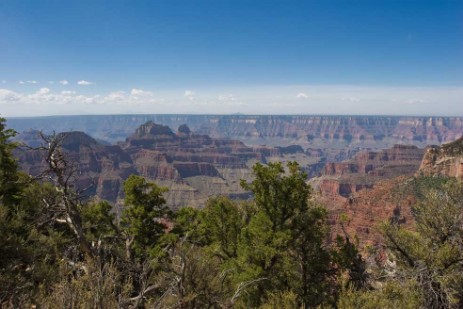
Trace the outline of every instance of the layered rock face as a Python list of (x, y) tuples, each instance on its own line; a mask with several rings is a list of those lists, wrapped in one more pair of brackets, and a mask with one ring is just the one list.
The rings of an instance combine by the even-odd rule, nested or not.
[(353, 193), (349, 198), (344, 198), (338, 195), (325, 196), (323, 195), (318, 198), (328, 208), (328, 221), (331, 227), (331, 239), (335, 239), (337, 235), (343, 235), (344, 232), (341, 227), (341, 221), (344, 226), (345, 231), (352, 237), (358, 239), (361, 250), (367, 244), (375, 246), (384, 242), (378, 226), (383, 222), (392, 220), (402, 225), (411, 226), (414, 221), (411, 206), (415, 203), (415, 199), (412, 195), (403, 196), (399, 194), (400, 188), (407, 181), (407, 177), (398, 177), (393, 179), (383, 180), (378, 182), (370, 188)]
[[(311, 178), (318, 175), (323, 169), (326, 162), (338, 162), (352, 159), (357, 153), (367, 149), (377, 151), (390, 148), (397, 144), (414, 145), (421, 148), (431, 145), (437, 145), (454, 140), (463, 134), (463, 117), (425, 117), (359, 116), (308, 116), (224, 115), (104, 115), (100, 116), (64, 116), (8, 119), (8, 125), (20, 132), (32, 128), (47, 131), (55, 130), (59, 131), (80, 130), (100, 140), (112, 142), (123, 141), (145, 122), (153, 121), (161, 126), (176, 128), (183, 125), (174, 135), (178, 137), (182, 135), (187, 136), (194, 132), (198, 135), (207, 136), (202, 143), (209, 143), (210, 139), (221, 140), (225, 139), (239, 141), (251, 146), (267, 145), (281, 148), (276, 154), (276, 159), (285, 151), (285, 147), (301, 147), (305, 153), (304, 157), (298, 156), (292, 158), (300, 161)], [(151, 166), (147, 173), (170, 174), (163, 165), (156, 173)], [(144, 146), (134, 144), (147, 142), (141, 137), (136, 137), (131, 146)], [(173, 135), (166, 131), (163, 139), (171, 140)], [(254, 156), (250, 150), (249, 157)], [(178, 159), (185, 161), (187, 157)], [(141, 134), (150, 132), (137, 132)]]
[(343, 233), (340, 222), (344, 221), (345, 229), (352, 235), (356, 235), (361, 245), (382, 243), (383, 240), (378, 228), (380, 222), (392, 220), (403, 225), (412, 226), (414, 221), (411, 206), (417, 201), (411, 192), (402, 191), (412, 176), (437, 176), (463, 178), (463, 136), (453, 142), (424, 149), (420, 149), (413, 146), (404, 146), (398, 145), (386, 150), (378, 152), (364, 152), (357, 154), (353, 160), (342, 162), (326, 164), (321, 176), (312, 180), (319, 190), (319, 199), (327, 206), (332, 227), (332, 238)]
[[(414, 200), (409, 197), (398, 200), (391, 194), (407, 176), (413, 176), (419, 168), (419, 174), (462, 177), (463, 139), (438, 147), (432, 147), (427, 150), (414, 146), (402, 145), (411, 140), (414, 144), (423, 145), (428, 142), (441, 143), (462, 131), (461, 118), (345, 117), (272, 116), (158, 116), (171, 123), (189, 120), (194, 121), (197, 131), (182, 123), (176, 133), (167, 126), (148, 121), (132, 131), (131, 135), (117, 145), (106, 145), (81, 132), (68, 132), (62, 145), (69, 159), (78, 165), (79, 177), (78, 188), (92, 187), (87, 193), (114, 202), (120, 202), (123, 197), (123, 181), (131, 174), (141, 175), (169, 189), (166, 197), (169, 207), (176, 208), (186, 206), (202, 206), (210, 196), (222, 194), (237, 198), (249, 198), (249, 192), (245, 192), (239, 185), (240, 179), (251, 180), (251, 166), (257, 162), (296, 160), (313, 178), (310, 182), (317, 190), (320, 200), (327, 206), (334, 235), (341, 232), (339, 223), (343, 214), (347, 215), (345, 226), (348, 232), (355, 234), (362, 243), (371, 242), (375, 243), (381, 240), (376, 226), (379, 222), (393, 218), (404, 224), (412, 224), (411, 206)], [(41, 152), (18, 151), (17, 155), (21, 165), (29, 174), (38, 175), (45, 167)], [(21, 135), (22, 140), (34, 146), (38, 145), (37, 132), (30, 131)], [(273, 143), (283, 142), (277, 147), (255, 145), (268, 139), (275, 139)], [(244, 136), (243, 140), (253, 141), (254, 147), (239, 141), (222, 136)], [(128, 120), (125, 116), (104, 116), (119, 117), (123, 121), (137, 122), (140, 118), (136, 116)], [(383, 150), (389, 144), (397, 141), (402, 143)], [(123, 136), (125, 131), (116, 131), (114, 135)], [(103, 121), (102, 128), (112, 123)], [(366, 146), (372, 146), (370, 150), (361, 150)], [(292, 146), (288, 141), (297, 141)], [(204, 133), (211, 132), (215, 137)]]
[[(266, 162), (271, 159), (281, 161), (291, 160), (295, 156), (306, 157), (301, 146), (292, 146), (279, 148), (263, 146), (250, 147), (237, 140), (211, 138), (203, 134), (195, 134), (184, 124), (175, 133), (168, 127), (150, 121), (140, 126), (125, 142), (108, 146), (104, 145), (82, 132), (63, 133), (62, 147), (69, 161), (75, 163), (78, 175), (77, 188), (91, 187), (86, 193), (113, 202), (120, 202), (123, 197), (123, 181), (131, 174), (137, 174), (168, 188), (170, 192), (166, 194), (167, 204), (174, 209), (183, 206), (202, 206), (209, 196), (222, 194), (237, 198), (249, 198), (249, 192), (245, 192), (239, 185), (240, 179), (250, 180), (251, 176), (251, 166), (256, 162)], [(23, 169), (34, 176), (46, 169), (44, 154), (39, 151), (18, 151), (16, 154)], [(31, 132), (20, 135), (22, 141), (36, 145), (40, 144), (37, 132)]]
[(439, 147), (435, 146), (428, 148), (421, 163), (420, 168), (417, 174), (420, 175), (430, 176), (435, 175), (458, 178), (463, 179), (463, 137), (460, 137), (459, 139), (453, 142), (443, 145)]
[(414, 146), (396, 145), (392, 148), (380, 151), (366, 151), (360, 152), (351, 160), (326, 164), (319, 177), (315, 177), (310, 181), (315, 188), (319, 195), (319, 200), (328, 208), (331, 227), (332, 238), (343, 233), (340, 222), (344, 221), (344, 227), (351, 236), (355, 235), (359, 239), (361, 246), (368, 243), (377, 244), (382, 242), (381, 234), (378, 229), (378, 225), (384, 221), (394, 220), (406, 225), (414, 223), (410, 207), (414, 201), (412, 196), (399, 196), (396, 192), (407, 178), (412, 177), (419, 167), (425, 150)]
[[(108, 146), (102, 145), (84, 132), (77, 132), (60, 133), (57, 138), (62, 138), (62, 145), (67, 161), (75, 167), (76, 171), (75, 175), (76, 183), (75, 185), (77, 190), (88, 189), (83, 193), (88, 196), (96, 195), (103, 199), (115, 202), (121, 196), (122, 182), (131, 174), (137, 173), (131, 158), (121, 147), (116, 145)], [(45, 158), (46, 152), (38, 150), (34, 151), (19, 149), (14, 153), (19, 161), (21, 168), (26, 172), (35, 176), (40, 174), (47, 169)], [(37, 146), (41, 143), (37, 132), (31, 131), (20, 135), (19, 139), (32, 146)]]
[(169, 188), (166, 198), (170, 206), (174, 208), (185, 206), (202, 206), (209, 196), (222, 194), (237, 198), (244, 197), (249, 197), (249, 193), (244, 191), (239, 185), (240, 179), (250, 179), (251, 175), (250, 165), (255, 162), (267, 162), (268, 158), (277, 158), (285, 160), (285, 156), (289, 156), (296, 153), (303, 154), (303, 150), (299, 147), (278, 148), (263, 146), (250, 147), (237, 140), (213, 138), (207, 135), (194, 133), (183, 123), (175, 133), (168, 127), (149, 121), (137, 129), (134, 134), (127, 138), (125, 142), (120, 145), (132, 158), (139, 174)]
[(192, 131), (218, 138), (226, 137), (243, 141), (252, 145), (264, 144), (268, 145), (285, 146), (295, 144), (301, 145), (305, 148), (312, 144), (333, 143), (332, 147), (351, 145), (367, 145), (379, 148), (387, 148), (399, 143), (421, 146), (436, 144), (452, 141), (461, 136), (463, 132), (463, 117), (433, 117), (369, 116), (291, 116), (213, 115), (107, 115), (103, 116), (67, 116), (24, 118), (8, 118), (8, 125), (20, 132), (30, 129), (66, 131), (73, 130), (79, 130), (98, 138), (112, 142), (124, 140), (128, 136), (139, 126), (147, 121), (151, 121), (174, 128), (186, 123)]
[(312, 179), (313, 186), (320, 190), (322, 195), (340, 195), (344, 197), (348, 197), (353, 193), (357, 192), (363, 189), (371, 189), (376, 182), (387, 179), (391, 179), (400, 176), (412, 176), (419, 168), (425, 150), (414, 146), (396, 145), (392, 148), (380, 151), (367, 151), (359, 152), (352, 160), (337, 162), (327, 163), (322, 171), (320, 176)]

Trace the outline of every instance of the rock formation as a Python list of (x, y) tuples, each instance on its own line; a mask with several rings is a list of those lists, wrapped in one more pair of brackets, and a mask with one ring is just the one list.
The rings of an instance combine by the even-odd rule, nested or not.
[(360, 152), (352, 159), (347, 161), (326, 163), (322, 171), (320, 176), (311, 180), (312, 184), (321, 191), (322, 195), (340, 195), (347, 198), (353, 193), (357, 192), (363, 189), (371, 189), (376, 182), (387, 179), (391, 179), (400, 176), (412, 176), (418, 169), (425, 150), (414, 146), (396, 145), (392, 148), (380, 151), (364, 151)]
[(74, 130), (79, 130), (97, 138), (113, 142), (123, 140), (142, 124), (151, 121), (173, 128), (186, 124), (194, 132), (208, 135), (215, 138), (229, 138), (242, 141), (250, 145), (265, 145), (284, 146), (297, 144), (306, 148), (312, 145), (322, 146), (323, 143), (333, 144), (329, 147), (350, 146), (355, 147), (359, 146), (373, 148), (387, 148), (399, 143), (416, 145), (422, 147), (433, 144), (439, 144), (452, 141), (461, 136), (463, 132), (463, 117), (419, 117), (397, 116), (318, 116), (302, 115), (296, 116), (206, 115), (102, 115), (100, 116), (64, 116), (25, 118), (12, 118), (8, 119), (9, 126), (21, 132), (31, 128), (48, 131), (53, 130), (60, 132)]
[[(93, 138), (82, 132), (74, 131), (75, 132), (60, 133), (59, 136), (63, 136), (62, 147), (69, 163), (75, 165), (76, 171), (76, 183), (75, 185), (77, 190), (88, 188), (84, 194), (88, 196), (96, 195), (103, 199), (115, 202), (121, 195), (122, 183), (129, 175), (137, 172), (131, 158), (121, 147), (116, 145), (110, 146), (101, 145)], [(46, 169), (45, 156), (45, 152), (40, 150), (32, 151), (22, 149), (18, 149), (15, 153), (23, 170), (32, 175), (38, 175)], [(41, 143), (37, 132), (32, 131), (19, 135), (20, 140), (32, 146), (37, 146)]]
[(399, 145), (387, 150), (376, 152), (367, 151), (357, 154), (353, 160), (342, 162), (326, 164), (321, 176), (312, 180), (319, 190), (319, 200), (325, 204), (329, 211), (329, 221), (332, 226), (332, 238), (343, 233), (340, 222), (344, 221), (344, 227), (349, 234), (354, 235), (359, 239), (361, 246), (368, 244), (376, 245), (382, 243), (382, 238), (378, 229), (380, 222), (393, 220), (401, 225), (413, 226), (413, 218), (411, 206), (415, 203), (415, 198), (411, 192), (404, 193), (403, 189), (413, 176), (439, 176), (463, 178), (463, 137), (455, 141), (441, 146), (434, 146), (427, 149), (420, 149), (413, 146), (405, 146)]
[[(238, 198), (248, 198), (250, 193), (244, 191), (239, 184), (241, 179), (249, 180), (251, 176), (251, 166), (256, 162), (266, 162), (270, 160), (286, 161), (291, 160), (296, 156), (301, 158), (306, 156), (301, 146), (291, 146), (278, 148), (266, 146), (248, 146), (237, 140), (213, 138), (207, 135), (193, 133), (187, 125), (181, 125), (176, 134), (168, 127), (149, 121), (135, 130), (125, 141), (116, 145), (103, 145), (85, 133), (76, 131), (65, 133), (62, 146), (69, 161), (76, 164), (78, 175), (77, 188), (91, 187), (86, 193), (113, 202), (120, 202), (123, 197), (123, 181), (131, 174), (137, 174), (168, 188), (170, 192), (166, 194), (167, 204), (173, 208), (185, 206), (202, 206), (209, 196), (223, 194)], [(17, 156), (23, 169), (33, 175), (37, 175), (45, 169), (44, 154), (39, 151), (25, 151), (17, 150)], [(23, 142), (36, 145), (40, 143), (37, 132), (31, 131), (19, 135)]]
[(463, 179), (463, 137), (461, 137), (453, 142), (439, 146), (441, 147), (433, 146), (428, 148), (421, 163), (418, 175), (430, 176), (435, 175), (458, 178)]
[(383, 242), (378, 227), (381, 222), (393, 219), (402, 224), (412, 224), (413, 220), (410, 207), (414, 201), (412, 196), (399, 196), (397, 192), (402, 184), (415, 174), (418, 169), (425, 150), (415, 146), (395, 145), (394, 147), (380, 151), (363, 151), (356, 154), (353, 159), (340, 162), (334, 162), (326, 163), (320, 175), (309, 181), (315, 188), (319, 195), (318, 199), (328, 208), (331, 227), (332, 239), (338, 234), (343, 234), (341, 227), (342, 221), (346, 231), (352, 236), (355, 236), (360, 242), (361, 247), (367, 244), (375, 245)]
[[(240, 179), (248, 180), (252, 177), (251, 166), (257, 162), (283, 161), (296, 160), (310, 176), (317, 176), (309, 181), (315, 188), (319, 198), (327, 207), (334, 237), (336, 233), (342, 233), (340, 226), (341, 217), (346, 217), (344, 225), (348, 232), (356, 235), (362, 244), (369, 242), (376, 243), (381, 241), (376, 227), (381, 221), (394, 219), (403, 224), (412, 224), (411, 206), (414, 198), (408, 197), (397, 200), (391, 193), (418, 170), (420, 175), (439, 175), (462, 178), (463, 172), (463, 138), (451, 143), (426, 149), (398, 144), (388, 149), (378, 150), (392, 141), (407, 141), (411, 139), (420, 145), (429, 141), (445, 141), (462, 128), (459, 118), (430, 118), (426, 121), (420, 118), (380, 117), (323, 117), (223, 116), (172, 116), (171, 122), (176, 121), (180, 123), (177, 131), (149, 120), (140, 126), (122, 142), (115, 145), (105, 145), (84, 133), (76, 131), (66, 133), (62, 145), (69, 160), (77, 165), (79, 175), (78, 188), (91, 187), (87, 194), (118, 203), (123, 197), (123, 181), (131, 174), (141, 175), (169, 189), (166, 197), (169, 207), (202, 206), (210, 196), (222, 194), (237, 198), (247, 198), (251, 195), (240, 187)], [(30, 174), (37, 175), (45, 168), (41, 152), (18, 150), (16, 154), (23, 169)], [(255, 145), (250, 147), (241, 141), (217, 136), (219, 132), (227, 132), (227, 136), (244, 136), (255, 141), (270, 137), (285, 142), (277, 147)], [(39, 145), (37, 131), (29, 131), (19, 135), (21, 140), (33, 146)], [(198, 127), (199, 134), (187, 124), (192, 118)], [(360, 145), (377, 145), (369, 150), (362, 150)], [(203, 133), (214, 132), (216, 138)], [(203, 124), (204, 118), (208, 121), (209, 127)], [(287, 141), (299, 141), (292, 145)]]

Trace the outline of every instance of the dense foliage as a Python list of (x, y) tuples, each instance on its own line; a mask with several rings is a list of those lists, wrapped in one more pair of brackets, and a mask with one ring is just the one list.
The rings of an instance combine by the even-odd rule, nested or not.
[(412, 180), (401, 189), (407, 193), (412, 193), (418, 199), (412, 209), (415, 217), (415, 228), (411, 230), (400, 226), (393, 220), (389, 223), (383, 224), (382, 231), (385, 238), (388, 251), (388, 263), (375, 274), (380, 279), (375, 282), (379, 288), (371, 290), (346, 290), (341, 300), (341, 308), (382, 308), (386, 307), (415, 308), (463, 308), (463, 188), (460, 180), (437, 177), (426, 177)]
[(323, 308), (456, 308), (462, 305), (463, 269), (462, 191), (459, 183), (447, 180), (417, 180), (408, 186), (420, 200), (415, 206), (416, 228), (408, 231), (393, 222), (383, 225), (383, 231), (387, 242), (388, 262), (367, 274), (366, 265), (348, 234), (339, 236), (336, 241), (329, 241), (326, 209), (317, 203), (303, 173), (295, 162), (284, 166), (279, 163), (254, 165), (254, 180), (241, 186), (253, 192), (253, 200), (239, 202), (220, 196), (211, 198), (203, 209), (185, 207), (174, 213), (167, 208), (163, 196), (165, 189), (138, 176), (130, 176), (124, 184), (125, 202), (122, 210), (104, 201), (84, 200), (71, 182), (77, 170), (61, 151), (59, 135), (46, 137), (43, 147), (49, 166), (41, 182), (20, 173), (12, 154), (16, 145), (10, 141), (15, 132), (5, 129), (4, 120), (0, 118), (0, 305), (7, 308), (21, 308), (35, 306), (46, 308)]

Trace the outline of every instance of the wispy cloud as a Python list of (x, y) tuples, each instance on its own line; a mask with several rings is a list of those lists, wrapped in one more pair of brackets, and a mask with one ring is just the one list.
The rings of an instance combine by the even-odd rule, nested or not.
[(18, 83), (22, 85), (27, 84), (38, 84), (38, 81), (34, 80), (30, 80), (26, 81), (20, 80)]
[(422, 99), (416, 98), (412, 98), (405, 101), (407, 102), (405, 103), (410, 104), (419, 104), (426, 103), (426, 101)]
[(67, 85), (70, 83), (66, 80), (61, 80), (58, 82), (62, 85)]
[(39, 95), (45, 95), (50, 93), (50, 89), (48, 88), (40, 88), (38, 92), (36, 93)]
[(237, 98), (232, 94), (227, 94), (225, 95), (219, 95), (218, 97), (218, 101), (225, 102), (233, 102), (237, 101)]
[(123, 91), (116, 91), (108, 94), (104, 99), (105, 102), (121, 102), (125, 100), (126, 98), (126, 93)]
[(33, 92), (15, 89), (13, 84), (11, 89), (0, 89), (1, 114), (7, 116), (25, 116), (59, 114), (93, 113), (97, 114), (112, 113), (232, 113), (239, 112), (249, 114), (356, 114), (379, 115), (456, 115), (463, 116), (463, 105), (461, 101), (463, 94), (463, 87), (367, 87), (336, 85), (319, 86), (313, 85), (302, 86), (242, 87), (215, 89), (199, 89), (197, 94), (191, 90), (151, 91), (146, 89), (134, 88), (103, 93), (81, 93), (51, 85), (47, 87), (39, 87)]
[(184, 98), (185, 97), (189, 100), (191, 101), (195, 99), (195, 94), (196, 96), (195, 92), (194, 92), (190, 90), (185, 90), (184, 94)]
[(89, 81), (83, 80), (81, 80), (76, 83), (79, 85), (85, 86), (89, 85), (93, 85), (94, 83)]
[(355, 97), (345, 97), (341, 98), (342, 101), (353, 102), (359, 102), (360, 100), (359, 98)]
[(300, 92), (296, 95), (297, 100), (298, 99), (308, 99), (308, 95), (306, 93)]
[(133, 88), (130, 93), (133, 96), (139, 98), (148, 97), (152, 97), (153, 95), (154, 94), (150, 91), (147, 91), (140, 89)]
[(21, 96), (15, 92), (7, 89), (0, 89), (0, 104), (7, 104), (12, 102), (19, 101)]

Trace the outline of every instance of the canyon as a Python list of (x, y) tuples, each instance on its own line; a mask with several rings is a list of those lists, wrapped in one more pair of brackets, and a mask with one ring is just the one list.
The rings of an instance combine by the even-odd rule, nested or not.
[[(255, 116), (235, 115), (225, 116), (203, 115), (118, 115), (114, 116), (85, 116), (43, 117), (31, 119), (9, 119), (8, 123), (17, 130), (24, 129), (17, 139), (32, 146), (41, 144), (36, 129), (66, 131), (62, 146), (71, 162), (75, 162), (79, 173), (75, 187), (88, 188), (85, 194), (110, 201), (120, 210), (123, 200), (123, 181), (131, 174), (141, 175), (170, 190), (166, 194), (167, 203), (173, 210), (185, 206), (202, 207), (210, 196), (225, 195), (235, 199), (249, 199), (251, 194), (240, 187), (240, 179), (252, 180), (252, 167), (256, 162), (297, 161), (308, 176), (317, 201), (325, 205), (328, 209), (332, 238), (345, 232), (356, 237), (362, 246), (382, 243), (378, 227), (381, 222), (391, 219), (411, 227), (413, 223), (412, 207), (414, 200), (412, 196), (399, 196), (398, 190), (417, 175), (463, 178), (463, 118), (453, 117), (316, 116)], [(15, 152), (21, 166), (28, 174), (37, 175), (45, 168), (43, 153), (23, 150)]]
[(307, 148), (315, 145), (319, 148), (329, 147), (346, 148), (358, 147), (371, 148), (389, 148), (396, 144), (402, 144), (415, 145), (421, 147), (454, 141), (463, 134), (463, 117), (378, 116), (329, 116), (307, 115), (221, 115), (156, 114), (152, 115), (97, 115), (36, 117), (26, 118), (8, 118), (8, 125), (19, 132), (31, 129), (60, 132), (71, 131), (82, 131), (97, 139), (101, 139), (112, 143), (125, 140), (137, 127), (149, 121), (175, 128), (185, 123), (196, 134), (206, 134), (214, 138), (227, 138), (239, 140), (249, 145), (262, 145), (285, 146), (297, 144)]
[[(123, 182), (129, 175), (134, 174), (142, 176), (169, 190), (166, 194), (167, 205), (173, 209), (187, 206), (202, 207), (210, 196), (223, 195), (241, 199), (248, 199), (251, 195), (240, 187), (240, 179), (250, 180), (252, 175), (252, 166), (257, 162), (266, 163), (270, 161), (291, 161), (298, 158), (306, 162), (310, 160), (301, 147), (248, 146), (238, 140), (213, 138), (207, 135), (194, 133), (185, 125), (181, 125), (175, 133), (168, 127), (149, 121), (136, 129), (134, 133), (123, 142), (112, 145), (99, 142), (85, 133), (78, 131), (59, 133), (56, 137), (61, 140), (61, 146), (68, 162), (75, 167), (75, 190), (86, 189), (84, 194), (106, 200), (121, 206), (123, 199)], [(46, 152), (40, 149), (34, 150), (19, 148), (15, 153), (21, 167), (27, 173), (37, 177), (47, 169), (45, 159)], [(38, 131), (30, 130), (18, 135), (18, 141), (36, 148), (41, 145), (40, 135)]]
[(425, 149), (412, 146), (396, 145), (392, 148), (379, 151), (366, 151), (358, 153), (353, 159), (341, 162), (327, 163), (318, 177), (314, 177), (309, 181), (315, 189), (317, 200), (325, 205), (328, 210), (331, 229), (331, 239), (345, 232), (354, 237), (359, 243), (361, 248), (368, 246), (380, 246), (383, 242), (380, 230), (381, 223), (392, 221), (411, 228), (414, 222), (412, 209), (416, 199), (412, 188), (416, 178), (421, 176), (454, 178), (463, 179), (463, 137), (454, 141), (438, 146), (430, 146)]

